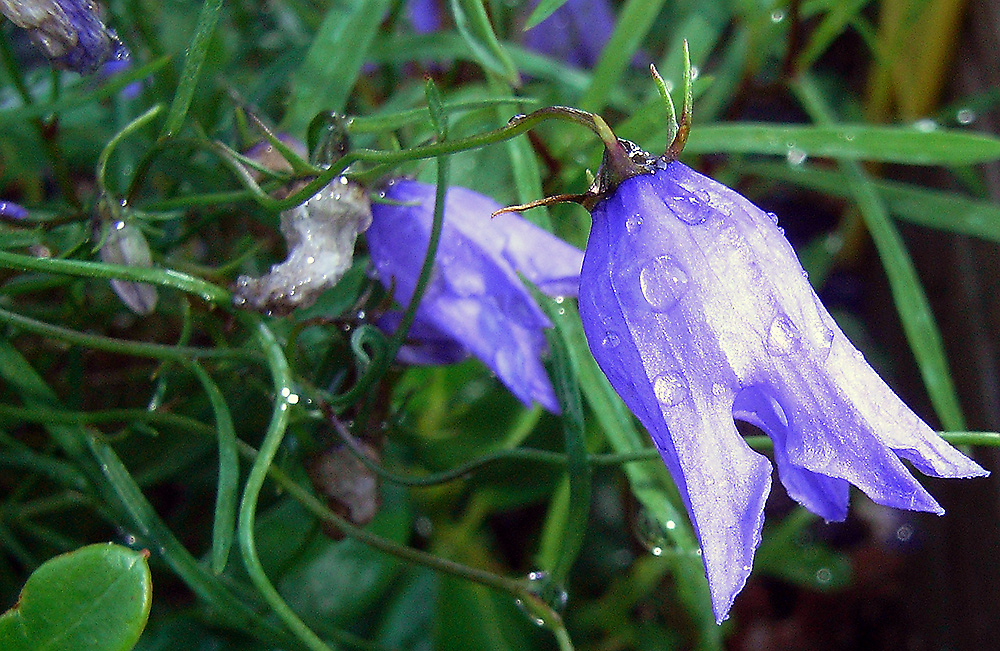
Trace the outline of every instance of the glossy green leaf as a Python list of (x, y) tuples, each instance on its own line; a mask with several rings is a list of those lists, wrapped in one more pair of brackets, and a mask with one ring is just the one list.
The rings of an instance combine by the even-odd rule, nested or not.
[(695, 124), (685, 148), (687, 155), (718, 152), (788, 155), (791, 150), (808, 155), (853, 160), (866, 160), (919, 165), (967, 165), (1000, 159), (1000, 138), (972, 132), (934, 128), (933, 123), (925, 123), (930, 130), (915, 127), (900, 127), (847, 124), (823, 126), (781, 126), (755, 123), (698, 125), (696, 111)]
[(6, 651), (127, 651), (135, 645), (145, 627), (152, 599), (150, 570), (146, 561), (149, 552), (139, 552), (113, 544), (95, 544), (53, 558), (38, 568), (29, 578), (15, 606), (0, 617), (0, 647)]

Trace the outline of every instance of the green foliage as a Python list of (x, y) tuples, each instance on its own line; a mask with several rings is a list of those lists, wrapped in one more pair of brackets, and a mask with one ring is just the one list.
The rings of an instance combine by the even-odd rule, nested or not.
[(0, 647), (9, 651), (72, 651), (82, 649), (97, 651), (129, 651), (140, 637), (149, 615), (152, 598), (151, 577), (146, 552), (138, 552), (115, 544), (95, 544), (50, 559), (32, 573), (13, 608), (0, 616)]
[[(109, 18), (133, 53), (133, 68), (115, 76), (86, 78), (49, 68), (9, 23), (0, 32), (0, 199), (25, 205), (30, 218), (0, 223), (0, 601), (15, 607), (0, 618), (0, 649), (130, 649), (153, 614), (137, 650), (179, 649), (720, 649), (741, 618), (719, 628), (713, 619), (696, 535), (658, 454), (590, 356), (572, 298), (544, 303), (554, 325), (547, 362), (564, 414), (523, 408), (478, 359), (434, 368), (392, 364), (404, 334), (382, 334), (374, 323), (392, 302), (370, 277), (363, 239), (350, 271), (312, 305), (286, 315), (254, 313), (233, 304), (237, 276), (260, 276), (287, 253), (278, 218), (344, 174), (378, 201), (381, 183), (398, 175), (472, 188), (507, 205), (585, 191), (601, 159), (601, 142), (578, 124), (544, 115), (507, 122), (541, 107), (563, 105), (599, 112), (618, 135), (660, 153), (671, 129), (647, 65), (654, 62), (677, 100), (686, 38), (696, 70), (694, 124), (683, 158), (761, 202), (791, 195), (837, 214), (825, 232), (810, 226), (800, 252), (816, 286), (857, 261), (859, 234), (869, 232), (883, 269), (862, 282), (888, 281), (909, 348), (881, 349), (891, 334), (854, 314), (867, 356), (888, 372), (904, 372), (913, 358), (934, 414), (947, 430), (964, 430), (963, 397), (952, 378), (953, 355), (979, 353), (950, 348), (896, 220), (1000, 243), (1000, 209), (987, 199), (975, 165), (1000, 159), (1000, 139), (969, 127), (967, 118), (997, 107), (996, 91), (959, 99), (932, 119), (876, 122), (856, 74), (831, 64), (830, 49), (847, 38), (867, 75), (899, 64), (907, 50), (870, 21), (882, 2), (611, 2), (615, 24), (589, 26), (607, 37), (592, 71), (523, 46), (523, 30), (571, 7), (560, 0), (524, 3), (442, 0), (440, 29), (418, 33), (407, 13), (418, 3), (357, 0), (238, 3), (110, 3)], [(854, 548), (825, 543), (810, 515), (796, 511), (768, 521), (751, 584), (763, 577), (811, 594), (850, 591)], [(316, 469), (332, 459), (372, 486), (373, 521), (354, 521)], [(323, 132), (324, 156), (302, 155), (291, 173), (246, 153), (270, 134), (305, 140), (311, 123)], [(124, 221), (149, 243), (152, 268), (101, 262), (102, 233)], [(589, 217), (575, 205), (532, 208), (524, 216), (583, 248)], [(131, 313), (108, 281), (156, 285), (159, 301), (148, 316)], [(888, 179), (895, 166), (936, 167), (950, 187)], [(951, 431), (953, 442), (998, 445), (1000, 435)]]

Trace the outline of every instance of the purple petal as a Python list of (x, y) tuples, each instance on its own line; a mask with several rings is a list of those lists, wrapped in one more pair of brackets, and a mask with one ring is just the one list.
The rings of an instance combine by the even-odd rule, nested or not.
[(27, 219), (29, 215), (28, 211), (20, 205), (11, 201), (0, 200), (0, 215), (4, 218), (18, 221)]
[(701, 542), (717, 619), (723, 619), (749, 571), (762, 523), (763, 505), (769, 486), (769, 463), (748, 449), (734, 432), (733, 417), (755, 424), (772, 436), (780, 479), (792, 497), (829, 521), (846, 516), (849, 481), (882, 505), (941, 513), (940, 507), (900, 461), (900, 456), (936, 476), (973, 477), (987, 472), (946, 443), (899, 400), (842, 333), (813, 292), (791, 246), (769, 216), (735, 192), (674, 161), (652, 175), (641, 175), (623, 182), (613, 194), (597, 205), (581, 278), (580, 309), (591, 350), (617, 391), (649, 430), (680, 489)]
[(569, 0), (542, 22), (525, 32), (525, 44), (528, 48), (553, 57), (582, 68), (592, 68), (598, 61), (603, 49), (610, 37), (615, 23), (615, 16), (608, 0)]
[[(432, 324), (416, 318), (408, 331), (407, 340), (398, 352), (396, 361), (409, 365), (440, 365), (456, 363), (463, 360), (469, 355), (469, 351), (446, 333), (442, 332)], [(398, 327), (402, 316), (401, 312), (388, 312), (378, 319), (377, 326), (386, 332), (394, 332)]]
[(443, 24), (442, 15), (442, 10), (438, 0), (409, 0), (407, 4), (407, 17), (415, 32), (419, 34), (427, 34), (440, 30)]
[(0, 2), (0, 11), (19, 27), (27, 29), (36, 43), (48, 57), (63, 67), (85, 74), (92, 73), (111, 59), (127, 58), (127, 51), (114, 31), (106, 27), (99, 12), (99, 6), (91, 0), (24, 0), (20, 2)]
[[(418, 320), (449, 337), (483, 361), (526, 406), (535, 400), (551, 411), (558, 412), (558, 405), (550, 382), (540, 359), (547, 347), (543, 329), (551, 325), (518, 276), (518, 272), (543, 286), (565, 284), (575, 258), (577, 276), (583, 253), (513, 214), (492, 220), (489, 213), (501, 207), (493, 201), (465, 188), (449, 188), (445, 206), (445, 221), (433, 275), (417, 313)], [(373, 224), (367, 235), (377, 278), (387, 287), (392, 287), (396, 301), (405, 306), (412, 296), (427, 247), (433, 216), (435, 186), (408, 180), (396, 180), (385, 189), (386, 199), (407, 205), (380, 203), (373, 204)], [(552, 266), (548, 269), (526, 264), (538, 260), (538, 250), (546, 251)]]

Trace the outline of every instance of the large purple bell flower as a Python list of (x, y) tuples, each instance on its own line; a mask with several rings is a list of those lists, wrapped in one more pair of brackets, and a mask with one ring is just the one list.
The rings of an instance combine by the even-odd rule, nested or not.
[(767, 458), (751, 450), (737, 430), (734, 418), (758, 426), (773, 439), (778, 476), (791, 497), (829, 522), (845, 519), (851, 483), (877, 503), (897, 508), (941, 514), (944, 510), (910, 473), (902, 459), (929, 476), (956, 478), (982, 476), (989, 473), (944, 441), (896, 396), (834, 322), (812, 289), (794, 251), (773, 218), (734, 191), (676, 162), (660, 163), (654, 173), (631, 176), (596, 204), (581, 277), (580, 312), (592, 353), (618, 393), (650, 433), (681, 494), (701, 544), (715, 615), (721, 623), (747, 579), (759, 541), (773, 468)]
[[(491, 216), (501, 206), (491, 199), (462, 187), (451, 187), (446, 194), (443, 229), (432, 275), (419, 307), (411, 334), (434, 333), (433, 347), (445, 350), (450, 339), (458, 350), (464, 348), (484, 362), (523, 404), (530, 406), (533, 400), (555, 414), (560, 409), (541, 359), (547, 347), (543, 330), (552, 325), (521, 280), (521, 276), (549, 296), (576, 296), (583, 256), (583, 252), (513, 213)], [(435, 186), (400, 178), (384, 187), (384, 201), (372, 202), (373, 221), (366, 235), (376, 276), (402, 306), (411, 300), (428, 245), (433, 221)], [(429, 361), (426, 346), (421, 354), (410, 355), (410, 360)]]

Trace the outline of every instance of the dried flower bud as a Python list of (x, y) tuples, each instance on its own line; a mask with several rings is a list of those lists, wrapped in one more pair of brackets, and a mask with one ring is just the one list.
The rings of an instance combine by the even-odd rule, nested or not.
[[(112, 223), (108, 234), (100, 250), (100, 257), (102, 262), (134, 267), (152, 268), (152, 260), (149, 246), (141, 230), (137, 227), (122, 221)], [(158, 295), (155, 287), (146, 283), (112, 279), (109, 284), (122, 301), (136, 314), (144, 315), (153, 312), (157, 303)]]

